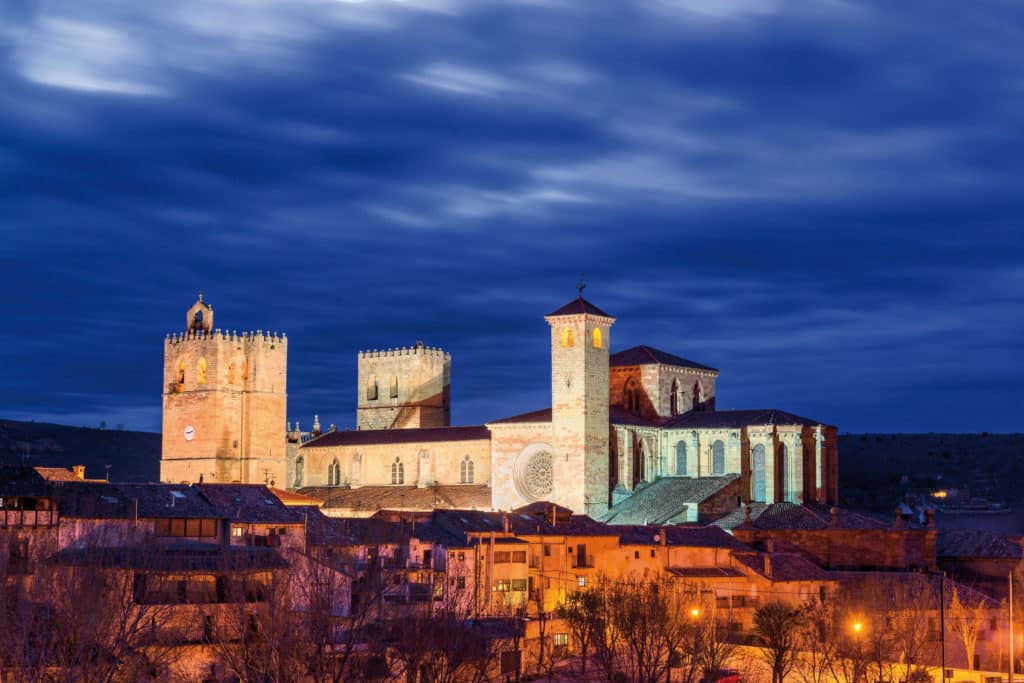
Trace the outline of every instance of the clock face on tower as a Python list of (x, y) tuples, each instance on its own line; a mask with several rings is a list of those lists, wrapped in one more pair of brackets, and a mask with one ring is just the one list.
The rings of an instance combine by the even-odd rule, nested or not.
[(187, 425), (184, 430), (184, 437), (186, 441), (190, 441), (194, 439), (195, 433), (195, 428), (191, 425)]

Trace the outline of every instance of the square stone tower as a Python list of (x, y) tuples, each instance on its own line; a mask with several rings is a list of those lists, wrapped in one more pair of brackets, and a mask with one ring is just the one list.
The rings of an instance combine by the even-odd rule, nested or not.
[(365, 351), (358, 354), (357, 429), (362, 430), (440, 427), (450, 426), (450, 379), (451, 355), (438, 348), (425, 347), (421, 341), (409, 348)]
[(287, 340), (285, 336), (263, 331), (236, 333), (212, 329), (214, 310), (200, 298), (188, 311), (186, 332), (167, 335), (164, 347), (163, 427), (160, 478), (164, 481), (266, 483), (285, 486)]
[(551, 328), (552, 410), (552, 425), (555, 453), (553, 457), (553, 500), (578, 512), (593, 516), (601, 514), (609, 508), (609, 356), (610, 328), (615, 319), (584, 299), (582, 295), (544, 318)]

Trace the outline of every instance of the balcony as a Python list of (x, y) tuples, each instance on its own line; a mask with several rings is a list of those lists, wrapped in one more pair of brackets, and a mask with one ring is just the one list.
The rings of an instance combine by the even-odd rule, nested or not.
[(0, 528), (13, 527), (30, 527), (53, 526), (58, 523), (58, 514), (56, 510), (12, 510), (0, 509)]
[(588, 554), (584, 556), (577, 554), (573, 554), (571, 557), (571, 568), (595, 568), (594, 554)]

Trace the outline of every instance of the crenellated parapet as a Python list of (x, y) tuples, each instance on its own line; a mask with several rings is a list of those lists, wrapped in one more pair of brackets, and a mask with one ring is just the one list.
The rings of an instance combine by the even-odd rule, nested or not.
[(234, 331), (223, 331), (219, 328), (209, 333), (198, 330), (191, 330), (186, 332), (168, 333), (165, 338), (165, 346), (173, 346), (188, 343), (214, 343), (223, 342), (266, 345), (273, 349), (276, 345), (287, 346), (287, 336), (283, 333), (259, 330), (238, 332)]
[(361, 351), (357, 354), (359, 359), (400, 357), (407, 356), (434, 357), (446, 360), (450, 360), (451, 354), (438, 347), (429, 347), (418, 344), (412, 347), (406, 347), (382, 349), (374, 349)]

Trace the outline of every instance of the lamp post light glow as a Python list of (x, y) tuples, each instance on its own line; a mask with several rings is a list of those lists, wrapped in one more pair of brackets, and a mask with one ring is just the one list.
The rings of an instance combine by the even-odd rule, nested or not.
[(695, 607), (690, 609), (690, 616), (695, 619), (699, 617), (700, 615), (700, 610)]
[(861, 632), (863, 627), (862, 623), (858, 621), (859, 622), (854, 622), (852, 627), (855, 633), (855, 634), (859, 635)]

